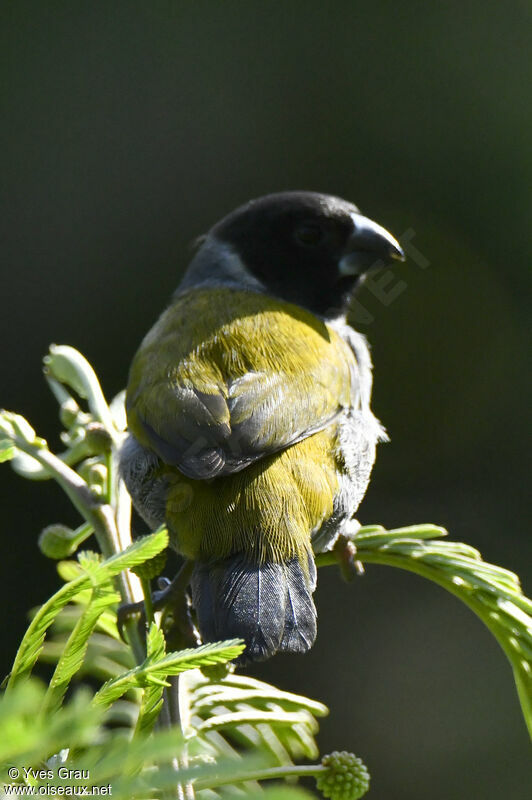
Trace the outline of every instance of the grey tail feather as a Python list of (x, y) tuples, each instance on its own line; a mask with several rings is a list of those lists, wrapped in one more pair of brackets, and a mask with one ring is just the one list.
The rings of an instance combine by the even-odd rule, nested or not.
[(316, 569), (310, 553), (307, 575), (296, 557), (284, 563), (266, 562), (262, 564), (253, 563), (240, 553), (223, 561), (212, 564), (196, 564), (192, 578), (192, 601), (197, 614), (199, 629), (204, 642), (236, 638), (244, 639), (247, 646), (237, 663), (241, 665), (255, 661), (263, 661), (278, 652), (307, 652), (312, 646), (316, 636), (316, 612), (312, 597), (316, 581)]

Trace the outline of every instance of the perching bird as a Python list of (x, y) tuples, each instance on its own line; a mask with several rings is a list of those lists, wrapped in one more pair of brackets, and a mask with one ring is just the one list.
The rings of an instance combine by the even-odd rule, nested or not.
[(369, 271), (404, 256), (398, 242), (382, 227), (360, 214), (355, 206), (339, 198), (311, 192), (289, 192), (269, 195), (245, 204), (217, 223), (202, 241), (169, 306), (144, 339), (132, 363), (127, 391), (128, 437), (121, 456), (122, 474), (137, 510), (153, 529), (166, 521), (174, 550), (195, 563), (191, 581), (192, 601), (203, 641), (243, 638), (247, 645), (242, 661), (262, 661), (278, 651), (306, 652), (316, 637), (316, 612), (312, 597), (317, 579), (313, 553), (328, 549), (348, 526), (365, 492), (374, 460), (376, 443), (386, 435), (370, 409), (371, 363), (366, 340), (345, 322), (350, 299)]

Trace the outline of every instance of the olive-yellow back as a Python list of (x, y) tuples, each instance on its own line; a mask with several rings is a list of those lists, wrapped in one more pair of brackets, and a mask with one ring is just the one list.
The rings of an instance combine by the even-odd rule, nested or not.
[[(330, 326), (302, 308), (259, 293), (222, 288), (195, 289), (177, 297), (145, 338), (133, 362), (127, 391), (129, 428), (140, 444), (160, 454), (160, 469), (170, 483), (165, 514), (177, 550), (187, 556), (204, 561), (218, 560), (237, 552), (248, 553), (254, 560), (282, 562), (296, 555), (304, 566), (312, 532), (331, 516), (342, 462), (337, 439), (337, 418), (341, 410), (357, 404), (356, 366), (354, 352)], [(193, 462), (186, 460), (198, 450), (197, 442), (221, 452), (220, 462), (204, 480), (195, 479)]]

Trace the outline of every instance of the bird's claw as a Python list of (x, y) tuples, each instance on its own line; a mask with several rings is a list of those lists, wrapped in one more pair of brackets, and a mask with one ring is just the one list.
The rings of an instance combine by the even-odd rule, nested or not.
[(348, 535), (341, 534), (336, 541), (333, 548), (335, 554), (339, 565), (341, 574), (345, 581), (351, 582), (355, 576), (364, 574), (364, 568), (362, 562), (356, 558), (357, 549), (353, 539)]
[(145, 606), (144, 601), (124, 604), (119, 607), (117, 613), (117, 626), (119, 634), (122, 640), (127, 643), (127, 639), (125, 633), (125, 626), (127, 622), (131, 617), (139, 615), (139, 626), (144, 627), (146, 619)]
[[(171, 582), (167, 577), (160, 576), (157, 581), (158, 589), (152, 593), (152, 607), (154, 611), (163, 611), (162, 620), (162, 625), (168, 645), (171, 649), (179, 649), (183, 647), (196, 647), (200, 642), (199, 635), (192, 621), (190, 610), (190, 603), (187, 592), (188, 584), (193, 565), (187, 561)], [(117, 617), (117, 626), (121, 637), (125, 642), (124, 628), (127, 621), (131, 616), (139, 615), (139, 628), (144, 632), (146, 627), (146, 611), (144, 601), (122, 605), (118, 610)]]

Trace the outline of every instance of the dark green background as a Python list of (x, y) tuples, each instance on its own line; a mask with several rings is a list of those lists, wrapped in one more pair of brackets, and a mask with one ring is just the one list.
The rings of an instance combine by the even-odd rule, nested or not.
[[(358, 325), (372, 343), (375, 365), (375, 409), (390, 431), (392, 443), (381, 447), (371, 487), (359, 513), (361, 520), (393, 526), (428, 521), (446, 525), (454, 538), (476, 545), (487, 559), (519, 572), (531, 590), (527, 521), (530, 382), (526, 359), (530, 301), (531, 203), (530, 5), (526, 2), (425, 3), (409, 2), (288, 2), (2, 3), (0, 45), (2, 62), (1, 239), (2, 405), (25, 414), (57, 446), (55, 407), (40, 376), (40, 360), (51, 341), (76, 345), (93, 363), (109, 396), (123, 387), (133, 352), (169, 297), (188, 258), (188, 243), (237, 204), (266, 192), (292, 188), (313, 189), (345, 196), (398, 235), (412, 228), (415, 246), (431, 264), (423, 269), (412, 260), (394, 272), (408, 287), (388, 306), (367, 291), (359, 298), (372, 319)], [(333, 568), (320, 574), (318, 643), (307, 657), (279, 657), (256, 673), (327, 702), (332, 710), (320, 733), (322, 750), (351, 749), (365, 758), (373, 774), (372, 800), (527, 798), (529, 748), (509, 669), (500, 649), (472, 614), (441, 590), (413, 576), (374, 565), (352, 586), (342, 584)], [(26, 483), (2, 468), (2, 669), (7, 671), (29, 607), (44, 600), (57, 583), (53, 565), (38, 554), (35, 543), (40, 528), (51, 521), (77, 522), (56, 486)]]

